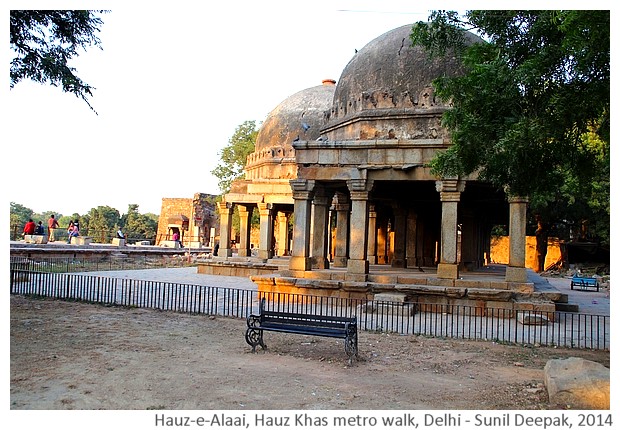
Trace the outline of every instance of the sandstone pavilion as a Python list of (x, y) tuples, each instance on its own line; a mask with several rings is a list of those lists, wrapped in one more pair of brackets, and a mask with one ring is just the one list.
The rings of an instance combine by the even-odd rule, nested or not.
[[(435, 177), (427, 166), (436, 153), (451, 146), (449, 134), (441, 125), (442, 114), (450, 107), (434, 96), (432, 82), (437, 76), (458, 74), (462, 68), (454, 56), (430, 60), (422, 48), (410, 46), (410, 24), (388, 32), (371, 41), (353, 56), (337, 82), (330, 80), (292, 95), (270, 112), (259, 131), (254, 154), (248, 156), (244, 180), (236, 181), (220, 205), (220, 244), (218, 257), (198, 269), (204, 273), (229, 273), (251, 275), (260, 290), (371, 299), (381, 293), (405, 301), (503, 307), (508, 310), (529, 309), (553, 312), (557, 303), (567, 302), (565, 296), (552, 290), (539, 291), (528, 277), (525, 261), (527, 196), (511, 196), (472, 175), (461, 177)], [(508, 265), (500, 267), (488, 265), (492, 231), (493, 225), (509, 225), (510, 245)], [(250, 221), (253, 211), (259, 212), (260, 226), (258, 250), (250, 246)], [(238, 242), (232, 247), (232, 214), (237, 209), (240, 220)]]

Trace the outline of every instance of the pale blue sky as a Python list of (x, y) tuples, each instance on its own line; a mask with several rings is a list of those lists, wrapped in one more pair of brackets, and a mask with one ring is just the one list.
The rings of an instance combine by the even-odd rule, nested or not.
[[(197, 192), (219, 194), (216, 178), (211, 175), (219, 160), (218, 151), (227, 144), (236, 127), (246, 120), (263, 121), (270, 111), (295, 92), (320, 84), (324, 78), (337, 79), (356, 50), (388, 30), (427, 18), (429, 8), (459, 9), (460, 3), (401, 0), (367, 1), (339, 0), (300, 2), (282, 1), (192, 2), (180, 0), (167, 7), (151, 3), (111, 1), (87, 6), (109, 9), (100, 35), (103, 51), (91, 48), (72, 63), (82, 78), (96, 88), (91, 103), (100, 115), (94, 115), (83, 101), (54, 87), (23, 81), (2, 97), (7, 103), (8, 149), (12, 167), (8, 172), (11, 179), (5, 190), (8, 200), (22, 204), (38, 212), (51, 210), (65, 214), (84, 213), (98, 205), (109, 205), (124, 213), (130, 203), (138, 204), (141, 212), (160, 212), (162, 197), (190, 197)], [(19, 8), (84, 8), (84, 2), (38, 2), (19, 2)], [(489, 6), (474, 1), (468, 8)], [(565, 7), (567, 2), (547, 2)]]

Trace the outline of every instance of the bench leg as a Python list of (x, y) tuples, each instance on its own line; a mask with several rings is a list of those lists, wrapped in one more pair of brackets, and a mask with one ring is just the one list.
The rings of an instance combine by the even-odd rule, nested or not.
[(353, 360), (353, 356), (358, 357), (357, 333), (357, 332), (349, 335), (345, 338), (345, 351), (349, 359), (349, 365), (352, 365)]
[(248, 327), (246, 331), (245, 337), (246, 341), (252, 348), (252, 353), (256, 352), (256, 346), (260, 345), (264, 351), (267, 348), (263, 341), (263, 330), (259, 330), (252, 327)]

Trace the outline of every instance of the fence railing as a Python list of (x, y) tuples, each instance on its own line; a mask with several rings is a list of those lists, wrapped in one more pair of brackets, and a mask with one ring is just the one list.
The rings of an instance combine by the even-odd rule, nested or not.
[(501, 309), (488, 309), (482, 313), (480, 308), (460, 305), (423, 305), (419, 303), (400, 304), (387, 302), (281, 293), (263, 293), (259, 291), (211, 286), (105, 277), (80, 274), (30, 271), (11, 268), (10, 281), (11, 294), (31, 295), (131, 307), (151, 308), (171, 311), (241, 318), (246, 318), (249, 314), (258, 312), (258, 300), (265, 297), (268, 308), (282, 311), (345, 316), (356, 316), (360, 330), (491, 341), (521, 344), (609, 350), (610, 346), (610, 316), (556, 312), (520, 311), (516, 313)]
[(35, 259), (27, 257), (15, 256), (10, 256), (10, 264), (11, 270), (17, 270), (39, 272), (46, 272), (69, 273), (98, 271), (121, 270), (130, 270), (175, 267), (184, 267), (193, 264), (186, 257), (177, 255), (172, 256), (164, 255), (137, 255), (130, 258), (120, 258), (113, 255), (103, 255), (97, 258), (87, 257), (80, 258), (78, 257), (69, 258), (65, 257), (38, 257)]

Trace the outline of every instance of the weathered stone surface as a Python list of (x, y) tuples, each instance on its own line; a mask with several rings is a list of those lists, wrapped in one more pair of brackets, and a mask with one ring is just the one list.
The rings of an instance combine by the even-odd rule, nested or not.
[(610, 369), (598, 363), (580, 358), (571, 357), (567, 359), (559, 359), (549, 360), (544, 368), (545, 382), (549, 396), (549, 400), (552, 405), (564, 408), (579, 409), (610, 409)]
[(43, 235), (26, 235), (25, 234), (24, 239), (26, 243), (43, 244), (47, 244), (47, 236)]
[(75, 237), (71, 237), (71, 244), (76, 245), (88, 245), (92, 242), (92, 238), (87, 236), (79, 236)]
[(518, 314), (518, 322), (524, 325), (545, 325), (550, 321), (545, 315), (533, 313), (524, 313), (522, 312)]
[(405, 302), (406, 301), (407, 295), (406, 294), (398, 293), (378, 293), (380, 294), (375, 294), (374, 299), (376, 301), (386, 302), (401, 303), (401, 304)]
[(177, 249), (180, 248), (180, 244), (178, 241), (170, 240), (165, 240), (160, 242), (160, 246), (168, 248), (173, 248)]
[(467, 297), (471, 299), (480, 300), (506, 301), (509, 301), (513, 297), (513, 293), (509, 291), (504, 290), (488, 289), (476, 289), (472, 288), (467, 290)]

